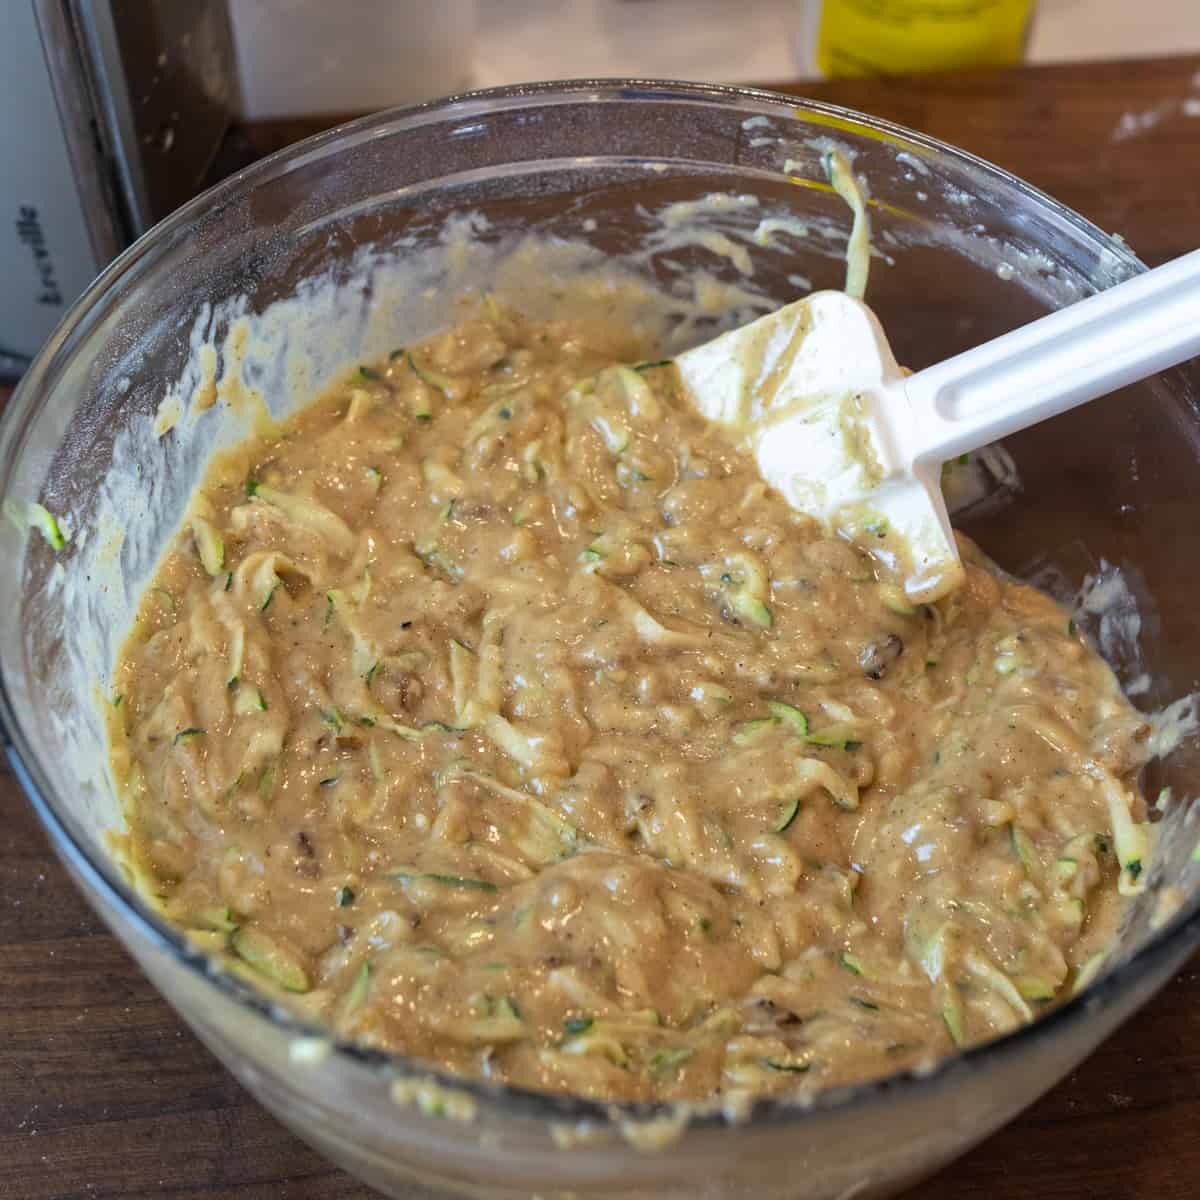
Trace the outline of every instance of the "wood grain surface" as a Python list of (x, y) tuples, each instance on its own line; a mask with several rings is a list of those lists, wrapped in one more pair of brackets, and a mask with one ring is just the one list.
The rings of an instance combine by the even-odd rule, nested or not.
[[(0, 1198), (14, 1200), (168, 1197), (178, 1200), (333, 1200), (370, 1194), (287, 1133), (244, 1092), (186, 1030), (76, 893), (52, 853), (11, 772), (0, 770)], [(832, 82), (786, 88), (893, 119), (974, 151), (1042, 187), (1111, 231), (1118, 231), (1151, 265), (1193, 248), (1200, 239), (1200, 58), (1013, 70), (913, 80)], [(1142, 1200), (1194, 1200), (1200, 1192), (1200, 964), (1193, 964), (1077, 1071), (1023, 1116), (913, 1195), (926, 1200)], [(312, 124), (288, 122), (245, 129), (228, 154), (263, 153), (314, 130)]]

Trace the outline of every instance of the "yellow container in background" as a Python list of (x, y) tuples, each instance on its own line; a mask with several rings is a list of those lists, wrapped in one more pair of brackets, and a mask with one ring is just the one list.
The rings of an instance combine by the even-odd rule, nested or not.
[(917, 73), (977, 65), (1011, 65), (1021, 62), (1035, 0), (823, 0), (813, 49), (816, 68), (825, 76), (837, 77)]

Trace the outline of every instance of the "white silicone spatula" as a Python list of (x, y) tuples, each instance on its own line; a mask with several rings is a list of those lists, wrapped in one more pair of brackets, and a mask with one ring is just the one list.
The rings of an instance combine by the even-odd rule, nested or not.
[(703, 415), (734, 430), (754, 453), (763, 477), (791, 503), (896, 567), (913, 602), (931, 601), (953, 589), (963, 577), (940, 487), (942, 463), (1200, 353), (1200, 251), (1196, 251), (908, 377), (897, 364), (879, 322), (868, 307), (840, 292), (819, 292), (676, 357), (679, 372), (694, 404)]

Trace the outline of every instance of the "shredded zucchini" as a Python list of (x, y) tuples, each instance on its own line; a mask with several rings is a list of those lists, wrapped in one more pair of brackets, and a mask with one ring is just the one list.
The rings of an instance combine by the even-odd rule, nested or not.
[(495, 794), (509, 800), (521, 810), (525, 817), (523, 827), (508, 831), (516, 847), (536, 863), (545, 864), (555, 862), (575, 852), (579, 838), (578, 831), (552, 808), (529, 794), (506, 786), (486, 773), (473, 771), (462, 771), (461, 777), (471, 780)]
[(1013, 823), (1009, 830), (1012, 848), (1028, 874), (1035, 879), (1039, 877), (1041, 872), (1041, 863), (1034, 844), (1027, 834)]
[(807, 716), (796, 707), (785, 702), (777, 700), (768, 700), (767, 706), (773, 717), (780, 721), (799, 737), (807, 739), (809, 735), (809, 722)]
[(467, 720), (466, 708), (472, 697), (477, 670), (475, 654), (458, 640), (452, 639), (449, 648), (449, 662), (452, 681), (456, 721), (465, 727)]
[(53, 550), (59, 551), (65, 548), (68, 538), (56, 517), (40, 503), (34, 502), (22, 503), (9, 499), (4, 506), (5, 512), (11, 522), (20, 530), (37, 529)]
[(311, 981), (306, 967), (301, 956), (277, 939), (253, 927), (239, 928), (232, 936), (230, 944), (235, 954), (259, 973), (291, 992), (304, 993), (311, 989)]
[(857, 810), (859, 803), (859, 795), (857, 787), (827, 764), (817, 759), (804, 758), (797, 761), (794, 768), (797, 781), (800, 786), (819, 787), (825, 790), (837, 806), (849, 811)]
[(365, 1003), (369, 994), (372, 974), (370, 963), (364, 962), (353, 983), (343, 996), (337, 1015), (338, 1021), (343, 1021), (349, 1017)]
[(413, 373), (423, 384), (437, 392), (445, 399), (450, 399), (455, 389), (455, 383), (449, 376), (437, 371), (426, 363), (420, 360), (410, 351), (407, 355), (407, 362), (410, 369)]
[(1025, 1022), (1033, 1021), (1033, 1012), (1012, 980), (990, 961), (974, 951), (968, 951), (963, 960), (964, 964), (971, 973), (1005, 1000)]
[(1149, 864), (1149, 845), (1146, 827), (1133, 821), (1130, 809), (1130, 802), (1124, 790), (1112, 774), (1092, 759), (1083, 764), (1084, 771), (1099, 783), (1107, 802), (1112, 828), (1114, 845), (1121, 870), (1118, 889), (1122, 895), (1130, 896), (1139, 894), (1145, 889), (1147, 869)]
[(415, 881), (426, 881), (449, 888), (487, 892), (497, 892), (497, 885), (482, 879), (435, 872), (423, 872), (416, 869), (406, 867), (393, 869), (387, 873), (387, 877), (403, 884)]
[(202, 516), (194, 515), (191, 520), (191, 526), (199, 557), (206, 572), (211, 576), (219, 575), (224, 570), (225, 554), (224, 539), (211, 523)]
[(1106, 959), (1107, 952), (1101, 951), (1093, 954), (1079, 967), (1071, 992), (1073, 996), (1083, 992), (1099, 975)]
[(870, 261), (870, 225), (865, 199), (847, 158), (839, 150), (828, 150), (822, 160), (831, 185), (853, 212), (853, 222), (846, 250), (847, 267), (844, 291), (849, 296), (860, 301), (864, 298), (868, 281)]
[(941, 1005), (941, 1013), (943, 1021), (952, 1041), (956, 1047), (962, 1047), (966, 1044), (961, 997), (953, 985), (948, 985), (944, 992)]
[(348, 556), (352, 553), (356, 540), (355, 535), (341, 518), (314, 500), (305, 497), (295, 496), (259, 482), (252, 494), (253, 498), (267, 503), (280, 510), (298, 527), (310, 531), (326, 543), (338, 554)]
[(800, 809), (800, 799), (793, 798), (783, 803), (778, 817), (773, 826), (773, 833), (783, 833), (793, 824)]
[(746, 624), (765, 629), (773, 626), (773, 615), (766, 602), (770, 589), (767, 573), (756, 557), (748, 553), (738, 553), (725, 556), (720, 562), (704, 564), (700, 568), (701, 576), (717, 587), (731, 613)]

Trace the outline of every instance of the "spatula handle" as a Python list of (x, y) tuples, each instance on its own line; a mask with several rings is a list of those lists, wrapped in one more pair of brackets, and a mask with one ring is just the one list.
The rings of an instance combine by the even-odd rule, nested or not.
[(913, 419), (906, 434), (906, 453), (917, 465), (940, 463), (1200, 354), (1200, 250), (1167, 263), (909, 377), (901, 386)]

